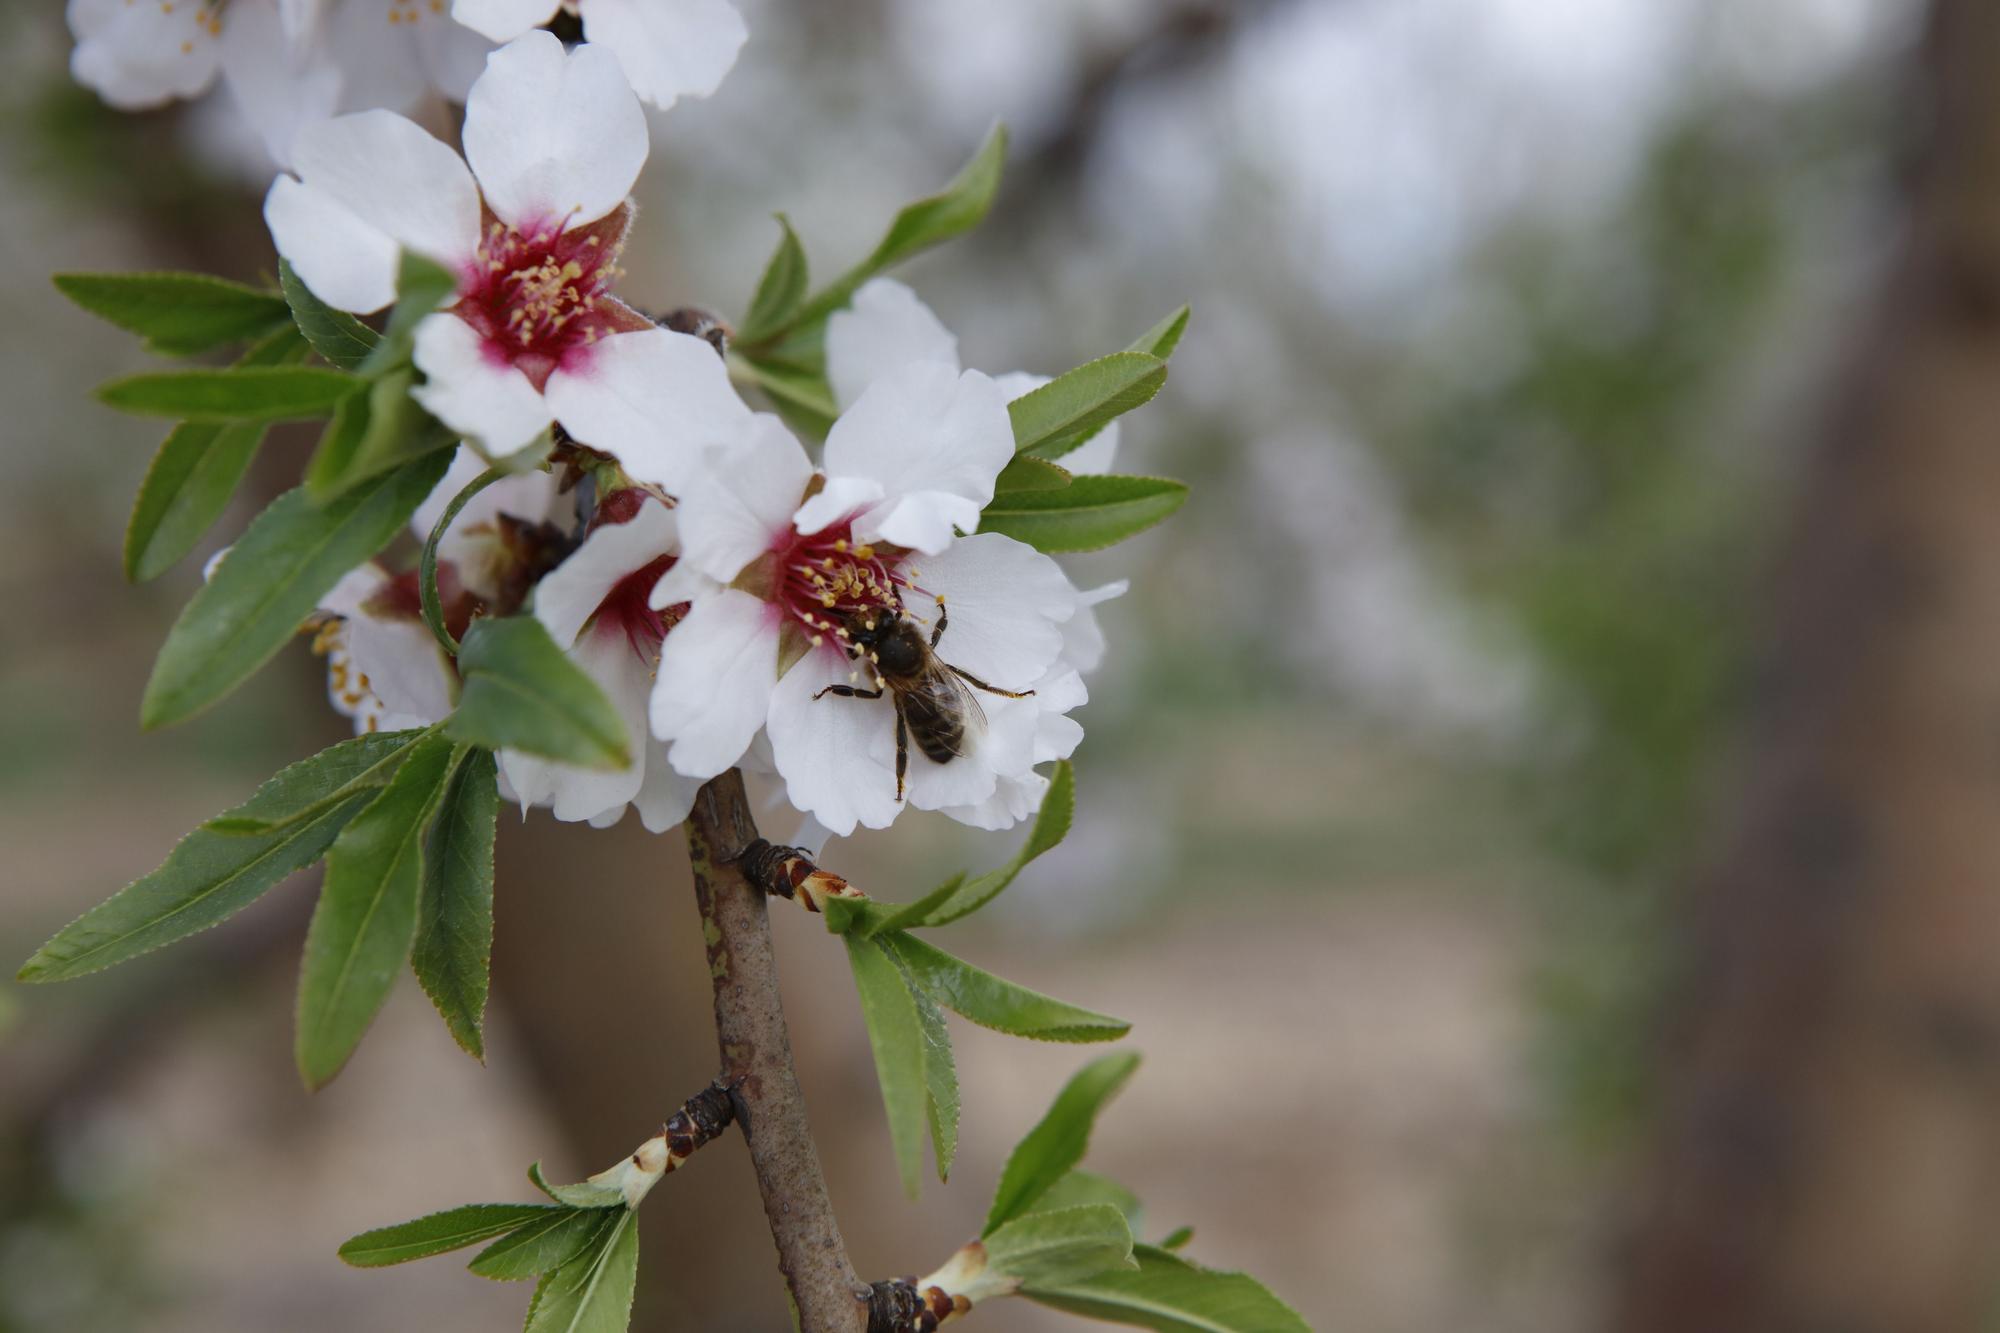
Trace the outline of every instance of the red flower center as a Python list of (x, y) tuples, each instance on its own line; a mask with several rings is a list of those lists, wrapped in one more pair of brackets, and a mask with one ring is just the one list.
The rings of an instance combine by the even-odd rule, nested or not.
[(851, 520), (844, 520), (814, 534), (802, 534), (788, 529), (774, 546), (776, 582), (775, 599), (786, 615), (801, 624), (817, 645), (826, 635), (846, 639), (845, 619), (859, 612), (903, 605), (902, 589), (914, 589), (914, 570), (903, 566), (909, 552), (898, 546), (859, 544), (852, 539)]
[(519, 367), (540, 390), (555, 370), (605, 335), (635, 326), (629, 310), (608, 296), (630, 212), (622, 207), (598, 222), (566, 232), (557, 221), (522, 230), (488, 217), (485, 236), (461, 283), (459, 299), (453, 310), (484, 337), (488, 357)]

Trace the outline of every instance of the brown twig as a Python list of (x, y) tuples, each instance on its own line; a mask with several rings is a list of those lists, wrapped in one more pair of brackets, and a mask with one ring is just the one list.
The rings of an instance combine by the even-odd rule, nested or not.
[(702, 787), (686, 825), (697, 900), (702, 914), (713, 988), (723, 1082), (730, 1087), (738, 1121), (747, 1142), (777, 1254), (803, 1333), (865, 1333), (871, 1288), (861, 1281), (848, 1258), (830, 1202), (794, 1068), (781, 1003), (764, 894), (747, 883), (735, 862), (758, 838), (738, 772), (733, 769)]

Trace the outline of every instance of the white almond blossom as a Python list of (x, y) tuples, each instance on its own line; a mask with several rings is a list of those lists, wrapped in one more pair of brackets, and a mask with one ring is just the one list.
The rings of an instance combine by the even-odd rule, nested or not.
[(119, 110), (149, 109), (204, 94), (219, 80), (244, 121), (255, 130), (273, 162), (286, 166), (298, 130), (340, 112), (375, 108), (408, 109), (432, 91), (461, 102), (493, 44), (486, 37), (451, 20), (444, 0), (69, 0), (67, 16), (77, 43), (70, 58), (73, 76)]
[(533, 612), (574, 663), (597, 682), (625, 723), (634, 763), (620, 771), (586, 769), (503, 749), (499, 756), (500, 772), (524, 805), (548, 805), (557, 819), (606, 827), (617, 822), (631, 804), (648, 830), (659, 833), (683, 821), (702, 782), (675, 771), (667, 761), (666, 746), (648, 735), (647, 710), (663, 640), (669, 641), (686, 606), (653, 607), (648, 596), (676, 561), (676, 514), (657, 498), (634, 488), (615, 492), (601, 502), (584, 543), (536, 586)]
[[(705, 780), (738, 763), (762, 727), (791, 802), (835, 833), (889, 825), (906, 803), (1001, 827), (1022, 816), (1014, 800), (993, 801), (1003, 782), (1029, 775), (1041, 745), (1039, 700), (967, 687), (966, 734), (942, 764), (929, 758), (918, 736), (899, 747), (895, 697), (841, 697), (828, 689), (871, 690), (880, 670), (854, 637), (895, 616), (908, 619), (927, 641), (946, 616), (935, 657), (1001, 692), (1033, 689), (1058, 662), (1078, 597), (1053, 560), (1004, 535), (971, 533), (1014, 446), (1004, 395), (989, 377), (927, 361), (900, 366), (869, 386), (831, 428), (820, 473), (777, 418), (738, 406), (737, 439), (716, 450), (679, 499), (681, 562), (652, 594), (654, 604), (689, 603), (689, 611), (665, 644), (651, 706), (652, 727), (679, 773)], [(726, 378), (720, 362), (685, 361), (692, 374), (671, 386), (678, 394), (708, 395)], [(625, 456), (626, 469), (644, 477), (647, 459)], [(898, 748), (906, 754), (907, 776), (898, 778)]]
[(336, 308), (365, 314), (393, 301), (401, 249), (439, 262), (459, 279), (456, 298), (416, 326), (414, 360), (427, 379), (414, 394), (430, 412), (496, 458), (516, 453), (557, 421), (578, 441), (615, 455), (643, 449), (670, 490), (682, 481), (735, 399), (727, 389), (707, 400), (662, 397), (659, 388), (686, 357), (717, 359), (707, 342), (662, 330), (609, 293), (633, 207), (627, 196), (648, 154), (644, 114), (611, 56), (588, 44), (569, 52), (548, 32), (532, 32), (495, 52), (470, 94), (463, 132), (465, 160), (412, 122), (384, 110), (344, 116), (306, 128), (294, 144), (295, 175), (281, 175), (272, 185), (264, 210), (278, 249), (317, 296)]
[[(858, 289), (850, 305), (830, 317), (826, 338), (828, 376), (838, 404), (852, 403), (880, 376), (911, 363), (930, 363), (958, 370), (957, 339), (908, 286), (890, 279), (877, 278)], [(1078, 592), (1076, 613), (1064, 624), (1062, 653), (1034, 685), (1036, 764), (1071, 756), (1082, 737), (1082, 728), (1068, 713), (1088, 700), (1082, 678), (1100, 666), (1106, 645), (1092, 608), (1125, 592), (1130, 584), (1121, 580), (1097, 589)], [(1004, 828), (1038, 810), (1049, 779), (1032, 769), (1001, 777), (993, 793), (983, 801), (946, 810), (953, 818), (985, 828)], [(1118, 423), (1112, 422), (1087, 444), (1060, 459), (1061, 466), (1078, 473), (1104, 473), (1111, 467), (1118, 442)], [(1016, 372), (993, 377), (1009, 401), (1049, 382), (1049, 377)]]
[(615, 53), (634, 91), (644, 101), (666, 110), (680, 97), (705, 97), (713, 93), (733, 66), (748, 36), (744, 21), (729, 0), (453, 0), (453, 18), (501, 43), (550, 22), (562, 10), (580, 17), (585, 40)]
[[(827, 377), (837, 405), (844, 408), (856, 400), (868, 385), (892, 368), (924, 360), (960, 369), (956, 338), (910, 287), (893, 279), (877, 277), (857, 289), (849, 305), (830, 316), (825, 339)], [(1119, 423), (1113, 420), (1086, 443), (1055, 461), (1074, 474), (1109, 473), (1119, 444)], [(993, 376), (1010, 402), (1051, 381), (1049, 376), (1017, 371)]]
[[(370, 560), (346, 574), (320, 605), (325, 621), (314, 646), (327, 658), (329, 696), (336, 710), (353, 720), (357, 733), (428, 726), (450, 713), (456, 688), (452, 667), (422, 617), (415, 569), (397, 574)], [(502, 596), (517, 596), (534, 570), (517, 570), (522, 536), (533, 532), (568, 505), (551, 474), (537, 471), (506, 478), (472, 496), (439, 541), (437, 566), (440, 598), (449, 631), (462, 636), (474, 609), (492, 610)], [(411, 520), (412, 534), (425, 540), (451, 500), (487, 467), (474, 451), (462, 447), (445, 475)]]

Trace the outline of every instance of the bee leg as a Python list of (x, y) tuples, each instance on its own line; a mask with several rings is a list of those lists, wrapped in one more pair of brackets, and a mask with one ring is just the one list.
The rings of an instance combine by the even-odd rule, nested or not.
[(904, 800), (906, 775), (908, 764), (908, 728), (903, 709), (899, 706), (896, 710), (896, 799), (899, 804)]
[(930, 636), (929, 646), (935, 650), (948, 624), (948, 614), (946, 609), (945, 600), (942, 595), (937, 595), (936, 600), (938, 611), (938, 618)]
[(1019, 699), (1033, 696), (1036, 691), (1030, 690), (1017, 692), (998, 688), (988, 683), (956, 666), (947, 663), (946, 666), (956, 675), (978, 689), (998, 696)]
[(884, 689), (878, 688), (867, 690), (840, 684), (833, 684), (821, 689), (812, 696), (815, 701), (829, 694), (845, 697), (868, 699), (878, 699), (884, 696)]

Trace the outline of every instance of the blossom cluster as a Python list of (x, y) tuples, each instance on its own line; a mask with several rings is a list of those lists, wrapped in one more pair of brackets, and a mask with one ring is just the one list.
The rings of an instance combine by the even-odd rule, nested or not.
[[(733, 384), (722, 339), (665, 326), (614, 294), (649, 138), (640, 97), (665, 102), (735, 56), (734, 14), (723, 2), (658, 8), (702, 15), (712, 41), (670, 71), (631, 57), (640, 35), (624, 0), (587, 0), (586, 36), (613, 35), (626, 50), (530, 30), (492, 51), (466, 95), (462, 156), (401, 115), (382, 107), (318, 120), (298, 130), (264, 207), (279, 252), (317, 298), (336, 309), (367, 315), (396, 301), (400, 255), (409, 251), (445, 268), (456, 289), (413, 333), (418, 402), (467, 443), (414, 522), (421, 538), (490, 463), (555, 457), (478, 491), (439, 539), (439, 602), (457, 633), (476, 615), (530, 612), (617, 708), (636, 762), (608, 772), (502, 750), (499, 780), (515, 800), (602, 827), (633, 807), (655, 832), (680, 822), (701, 783), (733, 767), (767, 775), (794, 807), (833, 834), (886, 826), (911, 805), (985, 828), (1006, 828), (1036, 811), (1048, 783), (1036, 766), (1070, 755), (1082, 735), (1071, 714), (1104, 650), (1091, 606), (1120, 587), (1082, 592), (1050, 556), (978, 525), (1017, 446), (1008, 403), (1044, 381), (962, 368), (953, 336), (908, 287), (879, 276), (858, 288), (824, 328), (826, 376), (838, 411), (816, 459), (779, 416), (753, 410)], [(322, 606), (333, 702), (363, 730), (430, 724), (452, 709), (455, 669), (420, 615), (415, 577), (370, 564), (348, 575)], [(551, 4), (458, 0), (453, 13), (498, 38), (513, 20), (541, 21)], [(1064, 460), (1077, 471), (1105, 471), (1118, 442), (1109, 428)]]

